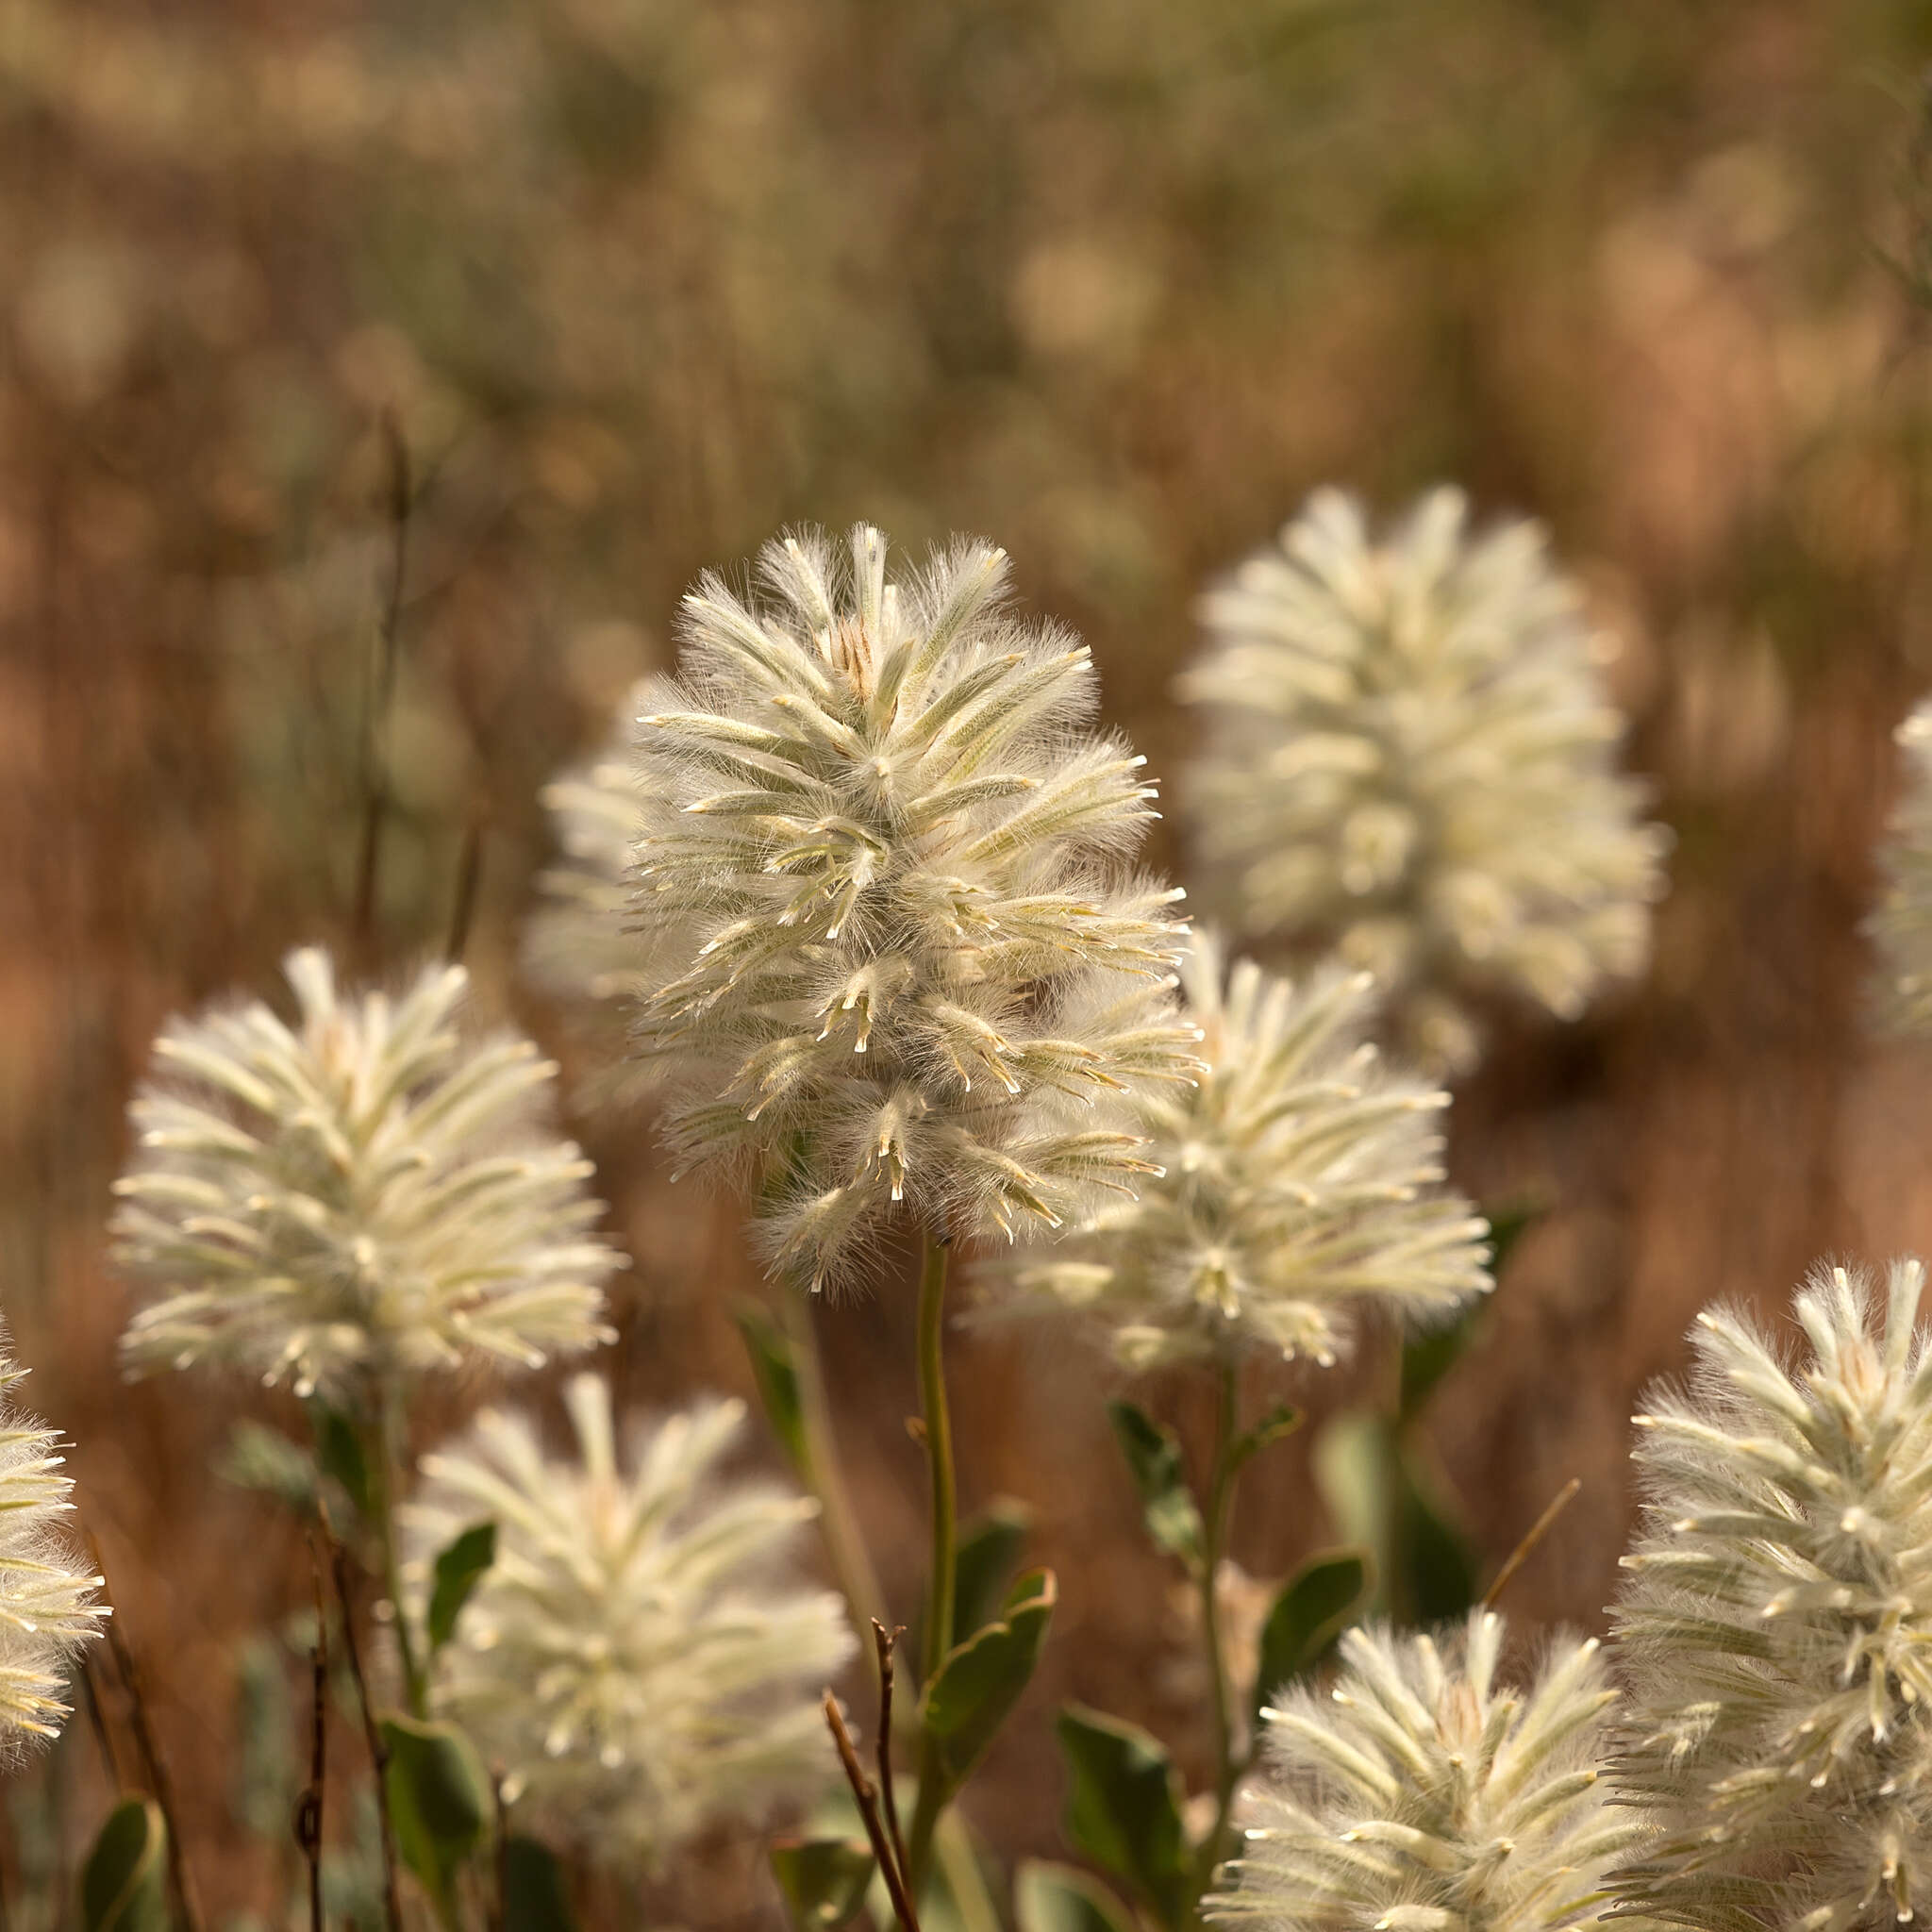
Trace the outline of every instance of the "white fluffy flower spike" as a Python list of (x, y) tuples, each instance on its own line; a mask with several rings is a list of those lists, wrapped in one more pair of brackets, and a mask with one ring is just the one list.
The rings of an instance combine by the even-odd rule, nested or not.
[(1145, 1081), (1187, 1079), (1191, 1038), (1171, 1010), (1174, 892), (1127, 875), (1124, 866), (1153, 812), (1140, 760), (1117, 741), (1086, 733), (1095, 683), (1085, 647), (1054, 628), (1024, 626), (1006, 613), (1006, 554), (965, 542), (912, 576), (889, 575), (885, 537), (861, 525), (840, 557), (816, 533), (767, 545), (759, 564), (765, 597), (746, 604), (709, 575), (685, 599), (682, 682), (657, 688), (637, 736), (646, 828), (638, 847), (636, 921), (643, 942), (664, 947), (664, 978), (641, 1007), (640, 1048), (673, 1077), (668, 1131), (686, 1164), (771, 1163), (790, 1177), (763, 1224), (777, 1266), (816, 1285), (852, 1275), (864, 1241), (893, 1218), (959, 1235), (1054, 1228), (1150, 1171), (1123, 1103)]
[(1348, 1342), (1354, 1309), (1374, 1304), (1415, 1321), (1441, 1317), (1489, 1287), (1485, 1222), (1443, 1183), (1441, 1115), (1450, 1096), (1419, 1078), (1386, 1071), (1365, 1035), (1375, 1014), (1373, 981), (1328, 966), (1298, 986), (1241, 959), (1227, 972), (1218, 941), (1198, 934), (1182, 967), (1187, 1016), (1201, 1027), (1204, 1071), (1196, 1086), (1152, 1091), (1139, 1101), (1138, 1123), (1161, 1174), (1014, 1269), (1020, 1306), (1082, 1309), (1110, 1327), (1115, 1354), (1132, 1369), (1199, 1357), (1229, 1359), (1255, 1348), (1331, 1364)]
[(1664, 1836), (1632, 1878), (1633, 1896), (1658, 1916), (1712, 1932), (1847, 1932), (1907, 1922), (1932, 1903), (1932, 1333), (1919, 1322), (1925, 1273), (1916, 1260), (1893, 1263), (1884, 1287), (1840, 1267), (1819, 1272), (1796, 1297), (1795, 1314), (1811, 1346), (1808, 1359), (1788, 1365), (1740, 1313), (1704, 1312), (1691, 1337), (1698, 1362), (1689, 1390), (1654, 1396), (1633, 1455), (1649, 1501), (1618, 1611), (1618, 1637), (1632, 1701), (1621, 1782), (1651, 1807)]
[(1265, 1710), (1267, 1773), (1248, 1790), (1243, 1850), (1228, 1870), (1235, 1888), (1208, 1901), (1210, 1920), (1258, 1924), (1267, 1932), (1548, 1932), (1600, 1924), (1610, 1901), (1607, 1872), (1643, 1832), (1628, 1814), (1609, 1809), (1596, 1772), (1605, 1711), (1613, 1700), (1595, 1641), (1557, 1640), (1529, 1684), (1520, 1690), (1497, 1681), (1505, 1626), (1497, 1613), (1479, 1610), (1444, 1639), (1356, 1628), (1341, 1639), (1342, 1668), (1330, 1692), (1297, 1690), (1279, 1709)]
[(113, 1223), (118, 1260), (159, 1293), (130, 1321), (122, 1347), (130, 1371), (228, 1363), (341, 1400), (384, 1380), (478, 1359), (527, 1367), (606, 1340), (601, 1286), (622, 1258), (591, 1231), (602, 1208), (584, 1190), (591, 1164), (547, 1128), (546, 1103), (556, 1071), (526, 1040), (506, 1033), (466, 1042), (454, 1023), (467, 979), (459, 967), (429, 967), (401, 997), (340, 992), (326, 954), (312, 948), (291, 954), (284, 967), (300, 1010), (292, 1028), (258, 1001), (170, 1023), (155, 1044), (156, 1068), (129, 1109), (139, 1146)]
[(507, 1773), (506, 1798), (541, 1824), (613, 1863), (650, 1866), (711, 1820), (753, 1820), (787, 1796), (808, 1796), (834, 1768), (817, 1696), (855, 1646), (838, 1596), (799, 1587), (791, 1564), (796, 1537), (816, 1512), (814, 1503), (760, 1481), (721, 1481), (716, 1468), (739, 1432), (745, 1409), (738, 1400), (708, 1400), (637, 1432), (621, 1464), (607, 1383), (580, 1374), (566, 1389), (579, 1459), (549, 1460), (526, 1419), (486, 1410), (458, 1445), (423, 1458), (423, 1496), (403, 1512), (410, 1575), (422, 1596), (434, 1556), (471, 1524), (497, 1524), (496, 1559), (459, 1615), (452, 1641), (438, 1657), (431, 1695)]
[(1904, 768), (1901, 790), (1878, 859), (1889, 882), (1883, 899), (1866, 924), (1879, 959), (1878, 1005), (1885, 1019), (1897, 1033), (1932, 1035), (1932, 698), (1923, 701), (1898, 728), (1896, 736)]
[(72, 1508), (73, 1479), (59, 1473), (63, 1462), (57, 1435), (14, 1407), (11, 1394), (27, 1372), (7, 1357), (5, 1334), (0, 1332), (0, 1762), (12, 1762), (25, 1750), (57, 1737), (71, 1710), (63, 1697), (72, 1662), (109, 1611), (94, 1600), (103, 1579), (81, 1570), (61, 1520)]
[(1208, 741), (1184, 791), (1198, 853), (1220, 904), (1243, 931), (1318, 953), (1331, 948), (1386, 986), (1406, 1041), (1429, 1063), (1454, 1072), (1474, 1060), (1479, 1038), (1467, 1003), (1471, 993), (1525, 994), (1565, 1019), (1579, 1014), (1603, 979), (1641, 969), (1667, 835), (1638, 821), (1645, 791), (1613, 769), (1623, 721), (1605, 700), (1575, 588), (1552, 569), (1541, 527), (1518, 521), (1471, 538), (1464, 495), (1447, 487), (1429, 493), (1388, 537), (1374, 539), (1358, 504), (1333, 489), (1316, 492), (1298, 520), (1201, 600), (1208, 645), (1177, 691), (1208, 710)]

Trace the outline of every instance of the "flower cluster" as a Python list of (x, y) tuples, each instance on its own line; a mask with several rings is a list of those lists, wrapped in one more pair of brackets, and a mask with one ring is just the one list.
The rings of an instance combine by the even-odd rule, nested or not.
[(1918, 1035), (1932, 1033), (1932, 698), (1920, 703), (1895, 734), (1906, 769), (1889, 836), (1877, 857), (1889, 882), (1882, 903), (1866, 924), (1879, 957), (1878, 1006), (1885, 1019), (1897, 1032)]
[(797, 1587), (789, 1571), (792, 1543), (817, 1506), (764, 1483), (720, 1481), (715, 1470), (741, 1426), (742, 1403), (709, 1400), (638, 1432), (621, 1466), (608, 1385), (580, 1374), (565, 1391), (579, 1450), (575, 1461), (547, 1459), (527, 1420), (487, 1409), (459, 1444), (424, 1458), (425, 1491), (404, 1513), (408, 1571), (421, 1599), (435, 1555), (473, 1524), (496, 1523), (495, 1560), (460, 1613), (431, 1686), (435, 1707), (461, 1723), (489, 1760), (506, 1767), (505, 1797), (522, 1814), (613, 1863), (652, 1866), (709, 1820), (753, 1818), (788, 1794), (804, 1793), (834, 1769), (816, 1694), (847, 1659), (854, 1643), (838, 1597)]
[(1430, 1064), (1455, 1071), (1474, 1061), (1479, 1039), (1468, 1000), (1494, 991), (1528, 995), (1562, 1018), (1578, 1015), (1604, 977), (1633, 973), (1643, 963), (1666, 834), (1638, 821), (1643, 789), (1613, 769), (1623, 721), (1605, 700), (1575, 590), (1551, 568), (1540, 527), (1514, 522), (1472, 540), (1461, 492), (1440, 489), (1379, 543), (1352, 498), (1324, 490), (1279, 536), (1202, 600), (1208, 649), (1177, 687), (1182, 699), (1208, 708), (1208, 738), (1185, 791), (1197, 850), (1219, 904), (1241, 930), (1318, 953), (1331, 949), (1384, 984), (1405, 1040)]
[(774, 1264), (815, 1286), (851, 1276), (865, 1241), (894, 1217), (958, 1234), (1057, 1227), (1151, 1171), (1124, 1102), (1133, 1085), (1190, 1077), (1191, 1035), (1171, 1008), (1174, 893), (1124, 870), (1153, 809), (1139, 760), (1120, 741), (1085, 733), (1094, 685), (1087, 649), (1051, 627), (1024, 627), (1005, 612), (1005, 553), (965, 542), (915, 576), (889, 576), (885, 538), (859, 525), (841, 558), (816, 535), (768, 544), (759, 562), (766, 598), (744, 603), (708, 575), (685, 600), (682, 682), (657, 687), (637, 732), (643, 811), (634, 916), (641, 942), (665, 947), (664, 977), (641, 1004), (640, 1047), (671, 1076), (667, 1130), (685, 1165), (758, 1164), (777, 1174), (761, 1224)]
[(0, 1763), (16, 1758), (25, 1749), (57, 1737), (71, 1710), (63, 1699), (70, 1668), (80, 1649), (96, 1636), (108, 1609), (94, 1599), (103, 1578), (81, 1573), (60, 1520), (71, 1508), (72, 1478), (58, 1473), (63, 1462), (57, 1435), (13, 1407), (12, 1393), (27, 1372), (6, 1357), (0, 1335)]
[(1331, 1364), (1347, 1342), (1352, 1309), (1373, 1304), (1424, 1321), (1488, 1289), (1486, 1223), (1442, 1185), (1441, 1114), (1449, 1095), (1421, 1080), (1385, 1072), (1364, 1035), (1374, 1015), (1374, 989), (1367, 976), (1327, 968), (1298, 987), (1241, 959), (1226, 974), (1218, 943), (1198, 935), (1181, 969), (1188, 1016), (1201, 1028), (1204, 1070), (1195, 1086), (1148, 1091), (1137, 1102), (1137, 1123), (1160, 1174), (1142, 1180), (1138, 1197), (1107, 1207), (1052, 1246), (1026, 1254), (1012, 1271), (1021, 1306), (1084, 1309), (1109, 1330), (1117, 1357), (1137, 1370), (1188, 1358), (1229, 1359), (1253, 1347)]
[(1618, 1637), (1632, 1697), (1621, 1781), (1652, 1807), (1662, 1837), (1630, 1878), (1632, 1896), (1659, 1917), (1721, 1932), (1784, 1925), (1843, 1932), (1907, 1921), (1932, 1898), (1932, 1349), (1919, 1319), (1925, 1273), (1916, 1260), (1893, 1264), (1884, 1288), (1838, 1267), (1819, 1274), (1797, 1297), (1794, 1311), (1811, 1346), (1808, 1360), (1789, 1367), (1740, 1314), (1705, 1312), (1692, 1337), (1699, 1363), (1690, 1391), (1655, 1396), (1634, 1456), (1649, 1497), (1619, 1610)]
[(341, 994), (325, 953), (293, 952), (284, 967), (301, 1011), (293, 1028), (259, 1002), (168, 1024), (155, 1045), (157, 1067), (129, 1109), (139, 1146), (114, 1221), (117, 1259), (159, 1293), (132, 1318), (122, 1344), (130, 1370), (228, 1363), (333, 1399), (358, 1398), (381, 1381), (476, 1359), (531, 1365), (607, 1339), (601, 1288), (622, 1258), (592, 1231), (602, 1208), (584, 1189), (591, 1163), (548, 1132), (543, 1106), (557, 1070), (525, 1040), (506, 1034), (465, 1042), (454, 1022), (467, 981), (460, 967), (427, 968), (402, 996)]
[(1505, 1628), (1497, 1613), (1478, 1609), (1450, 1641), (1356, 1628), (1341, 1639), (1342, 1668), (1331, 1692), (1296, 1690), (1280, 1708), (1264, 1711), (1267, 1774), (1249, 1790), (1243, 1848), (1227, 1871), (1234, 1888), (1208, 1899), (1208, 1917), (1221, 1924), (1251, 1923), (1276, 1932), (1546, 1932), (1600, 1924), (1611, 1901), (1608, 1870), (1644, 1833), (1641, 1824), (1609, 1807), (1596, 1772), (1606, 1710), (1614, 1700), (1595, 1641), (1559, 1641), (1523, 1690), (1497, 1682)]

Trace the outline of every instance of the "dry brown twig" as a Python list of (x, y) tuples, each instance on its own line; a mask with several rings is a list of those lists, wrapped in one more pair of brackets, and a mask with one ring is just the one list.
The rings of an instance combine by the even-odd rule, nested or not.
[(863, 1769), (835, 1694), (828, 1690), (823, 1702), (825, 1717), (898, 1921), (904, 1932), (919, 1932), (919, 1923), (906, 1877), (881, 1819), (878, 1791)]

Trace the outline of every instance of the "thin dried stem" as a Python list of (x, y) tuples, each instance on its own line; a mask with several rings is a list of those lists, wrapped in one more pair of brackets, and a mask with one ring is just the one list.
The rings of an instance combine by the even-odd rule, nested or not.
[(896, 1626), (889, 1633), (875, 1618), (871, 1622), (880, 1677), (880, 1707), (875, 1753), (882, 1801), (892, 1847), (901, 1874), (909, 1881), (910, 1869), (897, 1808), (891, 1758), (894, 1674), (894, 1650), (897, 1638), (904, 1634), (903, 1626)]
[(374, 1774), (383, 1866), (385, 1907), (390, 1932), (403, 1932), (396, 1849), (386, 1778), (389, 1754), (378, 1725), (362, 1664), (356, 1631), (345, 1549), (334, 1532), (325, 1505), (321, 1506), (320, 1515), (343, 1626), (344, 1646), (358, 1694), (367, 1747)]
[[(130, 1723), (149, 1787), (161, 1812), (168, 1835), (168, 1865), (170, 1887), (182, 1932), (202, 1932), (203, 1922), (183, 1847), (173, 1784), (151, 1722), (139, 1668), (125, 1635), (124, 1619), (110, 1609), (102, 1624), (128, 1700)], [(96, 1573), (102, 1576), (101, 1598), (111, 1607), (112, 1599), (98, 1544), (90, 1533), (87, 1539)]]
[(1581, 1479), (1574, 1476), (1556, 1495), (1505, 1562), (1481, 1600), (1483, 1609), (1492, 1609), (1506, 1588), (1534, 1551), (1561, 1512), (1580, 1491)]
[(877, 1791), (863, 1769), (834, 1693), (827, 1690), (824, 1702), (824, 1714), (897, 1918), (905, 1932), (920, 1932), (917, 1913), (881, 1821)]
[(312, 1651), (311, 1754), (309, 1781), (298, 1798), (294, 1820), (294, 1836), (307, 1862), (310, 1932), (325, 1932), (322, 1877), (322, 1849), (325, 1819), (326, 1752), (326, 1702), (328, 1669), (327, 1615), (320, 1557), (311, 1544), (312, 1583), (316, 1619), (316, 1637)]

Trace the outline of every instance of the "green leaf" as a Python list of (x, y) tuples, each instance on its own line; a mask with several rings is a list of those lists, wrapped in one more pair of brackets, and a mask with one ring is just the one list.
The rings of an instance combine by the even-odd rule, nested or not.
[(1282, 1688), (1317, 1667), (1369, 1591), (1369, 1562), (1365, 1550), (1321, 1552), (1307, 1559), (1278, 1593), (1262, 1628), (1253, 1706), (1258, 1719), (1258, 1711)]
[(1098, 1711), (1072, 1705), (1063, 1708), (1057, 1727), (1071, 1776), (1063, 1826), (1075, 1847), (1106, 1870), (1128, 1883), (1163, 1926), (1177, 1929), (1188, 1922), (1192, 1888), (1191, 1859), (1181, 1817), (1179, 1783), (1165, 1749), (1144, 1730)]
[(1476, 1336), (1486, 1308), (1484, 1299), (1474, 1301), (1445, 1325), (1413, 1337), (1403, 1346), (1398, 1417), (1405, 1427), (1413, 1422), (1441, 1380), (1461, 1358)]
[(420, 1720), (397, 1712), (381, 1719), (380, 1729), (389, 1755), (386, 1786), (399, 1855), (424, 1885), (444, 1924), (455, 1924), (455, 1880), (459, 1868), (482, 1842), (491, 1809), (490, 1787), (473, 1747), (454, 1724)]
[(317, 1458), (323, 1473), (339, 1485), (360, 1518), (368, 1522), (372, 1516), (372, 1489), (361, 1438), (348, 1415), (318, 1400), (311, 1400), (308, 1406), (316, 1444)]
[(1001, 1497), (961, 1528), (958, 1541), (953, 1628), (958, 1639), (967, 1639), (997, 1616), (1001, 1595), (1031, 1524), (1031, 1511), (1019, 1502)]
[(1258, 1422), (1237, 1437), (1229, 1447), (1229, 1472), (1231, 1476), (1257, 1454), (1291, 1434), (1299, 1427), (1302, 1420), (1300, 1413), (1289, 1405), (1276, 1403)]
[(866, 1840), (855, 1839), (803, 1840), (789, 1838), (773, 1840), (769, 1851), (770, 1862), (796, 1932), (831, 1932), (850, 1920), (863, 1904), (876, 1863)]
[(501, 1932), (576, 1932), (561, 1867), (549, 1848), (531, 1837), (512, 1834), (506, 1837), (502, 1857), (503, 1911)]
[(81, 1922), (85, 1932), (168, 1932), (167, 1869), (167, 1832), (159, 1807), (151, 1800), (132, 1795), (122, 1800), (109, 1814), (86, 1860), (81, 1874)]
[(1467, 1539), (1449, 1515), (1436, 1482), (1425, 1474), (1411, 1452), (1400, 1457), (1392, 1558), (1401, 1589), (1391, 1592), (1391, 1605), (1399, 1617), (1423, 1626), (1459, 1619), (1476, 1600), (1479, 1585), (1475, 1557)]
[(1029, 1858), (1021, 1864), (1015, 1876), (1014, 1898), (1018, 1932), (1132, 1932), (1132, 1915), (1109, 1890), (1090, 1874), (1067, 1865)]
[(1036, 1667), (1057, 1600), (1057, 1582), (1051, 1570), (1040, 1569), (1023, 1574), (1007, 1594), (1000, 1617), (948, 1654), (921, 1699), (920, 1720), (934, 1746), (932, 1761), (948, 1795), (964, 1781), (1022, 1694)]
[(314, 1518), (317, 1509), (318, 1470), (312, 1454), (279, 1431), (248, 1419), (234, 1424), (216, 1472), (224, 1480), (239, 1488), (272, 1496), (301, 1516)]
[(1549, 1204), (1543, 1199), (1529, 1195), (1485, 1211), (1490, 1224), (1491, 1272), (1499, 1282), (1517, 1243), (1526, 1232), (1543, 1219), (1549, 1210)]
[(462, 1607), (494, 1561), (497, 1531), (493, 1520), (468, 1526), (439, 1554), (434, 1564), (434, 1580), (427, 1614), (427, 1635), (431, 1655), (450, 1641)]
[(811, 1461), (800, 1381), (790, 1339), (763, 1308), (747, 1301), (734, 1309), (734, 1318), (743, 1340), (763, 1409), (785, 1455), (800, 1477), (809, 1481)]
[(1200, 1511), (1189, 1489), (1179, 1441), (1173, 1431), (1158, 1424), (1133, 1403), (1118, 1399), (1108, 1404), (1109, 1416), (1142, 1499), (1145, 1524), (1157, 1546), (1180, 1559), (1192, 1574), (1198, 1575), (1204, 1559), (1205, 1533)]

